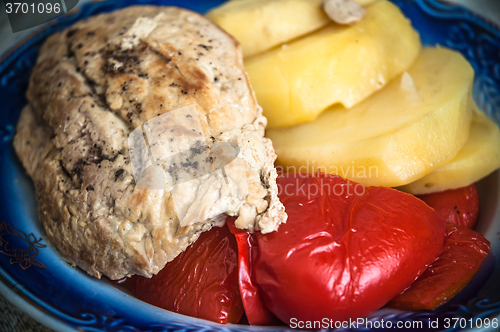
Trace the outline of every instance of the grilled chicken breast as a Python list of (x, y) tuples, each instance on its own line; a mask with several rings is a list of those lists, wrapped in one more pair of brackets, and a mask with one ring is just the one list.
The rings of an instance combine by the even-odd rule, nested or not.
[[(284, 208), (277, 198), (276, 172), (274, 166), (275, 154), (270, 141), (264, 137), (266, 121), (252, 91), (242, 64), (240, 48), (236, 40), (199, 14), (174, 7), (137, 6), (93, 17), (49, 38), (40, 51), (38, 62), (32, 73), (27, 94), (29, 103), (22, 112), (14, 141), (15, 150), (35, 184), (39, 215), (48, 239), (67, 261), (98, 277), (104, 274), (112, 279), (138, 274), (148, 277), (158, 272), (196, 239), (201, 232), (222, 224), (227, 216), (237, 216), (236, 226), (265, 233), (276, 230), (279, 224), (286, 221)], [(231, 163), (215, 171), (197, 175), (176, 186), (166, 180), (166, 185), (158, 188), (139, 186), (131, 157), (130, 135), (138, 128), (147, 131), (147, 124), (156, 124), (155, 132), (170, 133), (170, 152), (187, 150), (181, 143), (192, 132), (200, 136), (200, 142), (207, 142), (204, 151), (211, 156), (205, 160), (213, 163), (210, 143), (227, 142), (238, 147), (236, 160), (240, 161), (240, 173), (231, 173)], [(191, 109), (185, 120), (180, 117), (156, 119), (180, 109)], [(200, 120), (197, 129), (192, 128), (191, 115)], [(161, 160), (166, 149), (155, 151), (156, 160)], [(197, 167), (198, 161), (176, 166)], [(156, 143), (146, 139), (151, 152)], [(194, 155), (199, 150), (190, 148)]]

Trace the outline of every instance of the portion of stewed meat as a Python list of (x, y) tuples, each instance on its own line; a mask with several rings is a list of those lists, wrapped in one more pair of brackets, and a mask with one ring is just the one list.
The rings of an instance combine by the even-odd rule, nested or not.
[[(18, 155), (35, 184), (39, 215), (48, 239), (67, 261), (98, 277), (103, 274), (113, 279), (136, 274), (147, 276), (155, 274), (198, 238), (200, 233), (223, 223), (227, 216), (238, 216), (237, 227), (266, 233), (276, 230), (279, 224), (286, 221), (284, 209), (277, 197), (276, 172), (274, 168), (275, 154), (270, 141), (264, 137), (266, 121), (256, 101), (243, 68), (239, 45), (233, 38), (199, 14), (173, 7), (137, 6), (93, 17), (49, 38), (42, 48), (31, 78), (27, 95), (30, 103), (21, 114), (14, 143)], [(212, 165), (212, 171), (198, 174), (179, 184), (169, 182), (175, 175), (174, 167), (190, 167), (195, 170), (200, 167), (195, 154), (208, 153), (206, 162), (213, 163), (213, 145), (225, 141), (236, 147), (237, 157), (228, 159), (229, 164)], [(164, 179), (160, 172), (165, 171), (165, 185), (138, 185), (138, 174), (134, 174), (134, 158), (156, 161), (160, 173), (152, 180)], [(137, 128), (143, 132), (147, 149), (131, 156), (130, 136)], [(181, 165), (162, 165), (163, 154), (175, 151), (188, 159)], [(169, 148), (156, 149), (161, 142), (151, 137), (153, 132), (169, 134)], [(182, 146), (190, 134), (201, 136), (194, 147)], [(186, 117), (161, 117), (167, 113), (180, 111)], [(198, 120), (197, 127), (193, 128), (192, 114)], [(147, 151), (155, 151), (152, 160)]]

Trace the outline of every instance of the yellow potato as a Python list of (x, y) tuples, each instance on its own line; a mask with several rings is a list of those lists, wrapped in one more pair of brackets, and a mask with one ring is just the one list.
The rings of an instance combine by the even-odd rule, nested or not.
[(356, 0), (356, 3), (357, 1), (360, 5), (365, 6), (367, 6), (375, 2), (376, 1), (378, 0)]
[[(272, 48), (281, 44), (319, 29), (331, 22), (324, 12), (321, 7), (323, 0), (232, 0), (208, 12), (207, 17), (235, 37), (241, 44), (244, 57), (248, 57)], [(365, 7), (376, 0), (356, 0)]]
[(340, 103), (349, 108), (381, 88), (389, 81), (411, 65), (420, 52), (420, 41), (418, 35), (398, 8), (388, 1), (378, 1), (366, 8), (367, 13), (364, 19), (351, 26), (341, 26), (332, 24), (315, 33), (278, 48), (245, 60), (245, 66), (259, 103), (263, 107), (264, 113), (268, 120), (268, 129), (294, 125), (314, 120), (326, 108), (336, 103)]
[(471, 89), (473, 78), (473, 70), (469, 64), (459, 53), (443, 48), (425, 48), (414, 65), (406, 72), (395, 79), (386, 87), (351, 109), (335, 106), (325, 112), (312, 122), (288, 128), (268, 130), (267, 135), (272, 141), (278, 156), (278, 164), (282, 166), (292, 166), (298, 171), (314, 172), (318, 169), (323, 172), (334, 174), (368, 185), (393, 187), (407, 184), (421, 178), (440, 166), (453, 159), (468, 139), (473, 107), (471, 96)]
[(486, 176), (500, 167), (500, 131), (498, 126), (490, 119), (479, 110), (474, 114), (469, 139), (459, 152), (456, 157), (449, 162), (422, 178), (398, 189), (414, 194), (424, 194), (458, 188), (467, 186), (477, 181)]

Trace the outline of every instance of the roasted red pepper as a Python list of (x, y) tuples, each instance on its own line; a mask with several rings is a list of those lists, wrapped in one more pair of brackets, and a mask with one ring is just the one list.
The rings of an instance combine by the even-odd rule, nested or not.
[(252, 264), (252, 255), (251, 251), (255, 248), (256, 243), (254, 237), (248, 232), (238, 229), (234, 224), (234, 218), (231, 218), (228, 222), (229, 228), (236, 238), (238, 245), (239, 277), (239, 284), (242, 301), (244, 307), (248, 322), (251, 325), (280, 325), (281, 323), (264, 305), (262, 301), (262, 294), (252, 277), (252, 269), (250, 268)]
[(238, 323), (243, 314), (243, 306), (241, 300), (238, 283), (238, 253), (236, 240), (229, 230), (227, 226), (221, 227), (215, 227), (210, 231), (202, 233), (196, 242), (189, 247), (171, 262), (166, 265), (164, 269), (150, 279), (134, 276), (127, 282), (132, 290), (139, 299), (162, 308), (179, 313), (220, 323)]
[(479, 269), (482, 263), (487, 256), (490, 249), (490, 242), (480, 234), (463, 226), (457, 225), (452, 223), (448, 223), (446, 236), (443, 251), (439, 256), (419, 278), (406, 290), (394, 298), (389, 304), (390, 307), (405, 310), (416, 310), (433, 309), (443, 304), (448, 301), (460, 292), (470, 281)]
[[(325, 318), (336, 320), (363, 317), (380, 308), (396, 295), (408, 287), (434, 260), (442, 249), (445, 233), (445, 223), (435, 211), (413, 196), (388, 188), (366, 188), (336, 176), (286, 175), (278, 178), (278, 184), (281, 189), (280, 197), (289, 216), (287, 223), (280, 226), (277, 232), (267, 234), (255, 233), (256, 242), (248, 241), (251, 251), (251, 278), (260, 289), (261, 305), (266, 307), (286, 324), (293, 318), (300, 320), (321, 320)], [(254, 313), (247, 310), (249, 317)]]
[(478, 219), (479, 209), (479, 196), (476, 186), (473, 184), (466, 187), (429, 194), (417, 196), (433, 208), (448, 222), (460, 225), (473, 229)]

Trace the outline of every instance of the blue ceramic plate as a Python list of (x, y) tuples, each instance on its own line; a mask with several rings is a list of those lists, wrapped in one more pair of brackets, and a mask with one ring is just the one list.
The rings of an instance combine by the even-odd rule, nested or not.
[[(83, 272), (66, 264), (44, 239), (44, 234), (38, 220), (33, 183), (26, 175), (13, 150), (12, 141), (15, 126), (21, 110), (27, 102), (25, 96), (29, 77), (40, 47), (47, 36), (97, 13), (107, 12), (133, 4), (177, 5), (201, 12), (219, 4), (223, 0), (143, 0), (118, 0), (83, 4), (76, 14), (58, 19), (3, 56), (0, 62), (0, 182), (4, 184), (0, 188), (0, 293), (37, 320), (56, 330), (112, 331), (251, 331), (286, 329), (282, 328), (262, 328), (232, 325), (225, 326), (172, 313), (144, 303), (104, 282), (88, 276)], [(395, 0), (420, 33), (424, 44), (429, 45), (439, 44), (459, 50), (472, 64), (476, 72), (473, 97), (482, 108), (500, 124), (500, 30), (465, 9), (434, 0)], [(477, 275), (461, 294), (449, 303), (433, 311), (407, 312), (383, 309), (370, 316), (374, 323), (373, 330), (381, 330), (382, 320), (395, 326), (398, 321), (408, 324), (423, 324), (419, 331), (429, 329), (429, 323), (438, 321), (441, 329), (447, 327), (451, 330), (483, 324), (481, 330), (499, 330), (493, 323), (500, 324), (500, 175), (496, 172), (479, 183), (482, 207), (478, 230), (486, 236), (491, 243), (491, 252)], [(490, 328), (486, 328), (486, 318), (490, 318)]]

